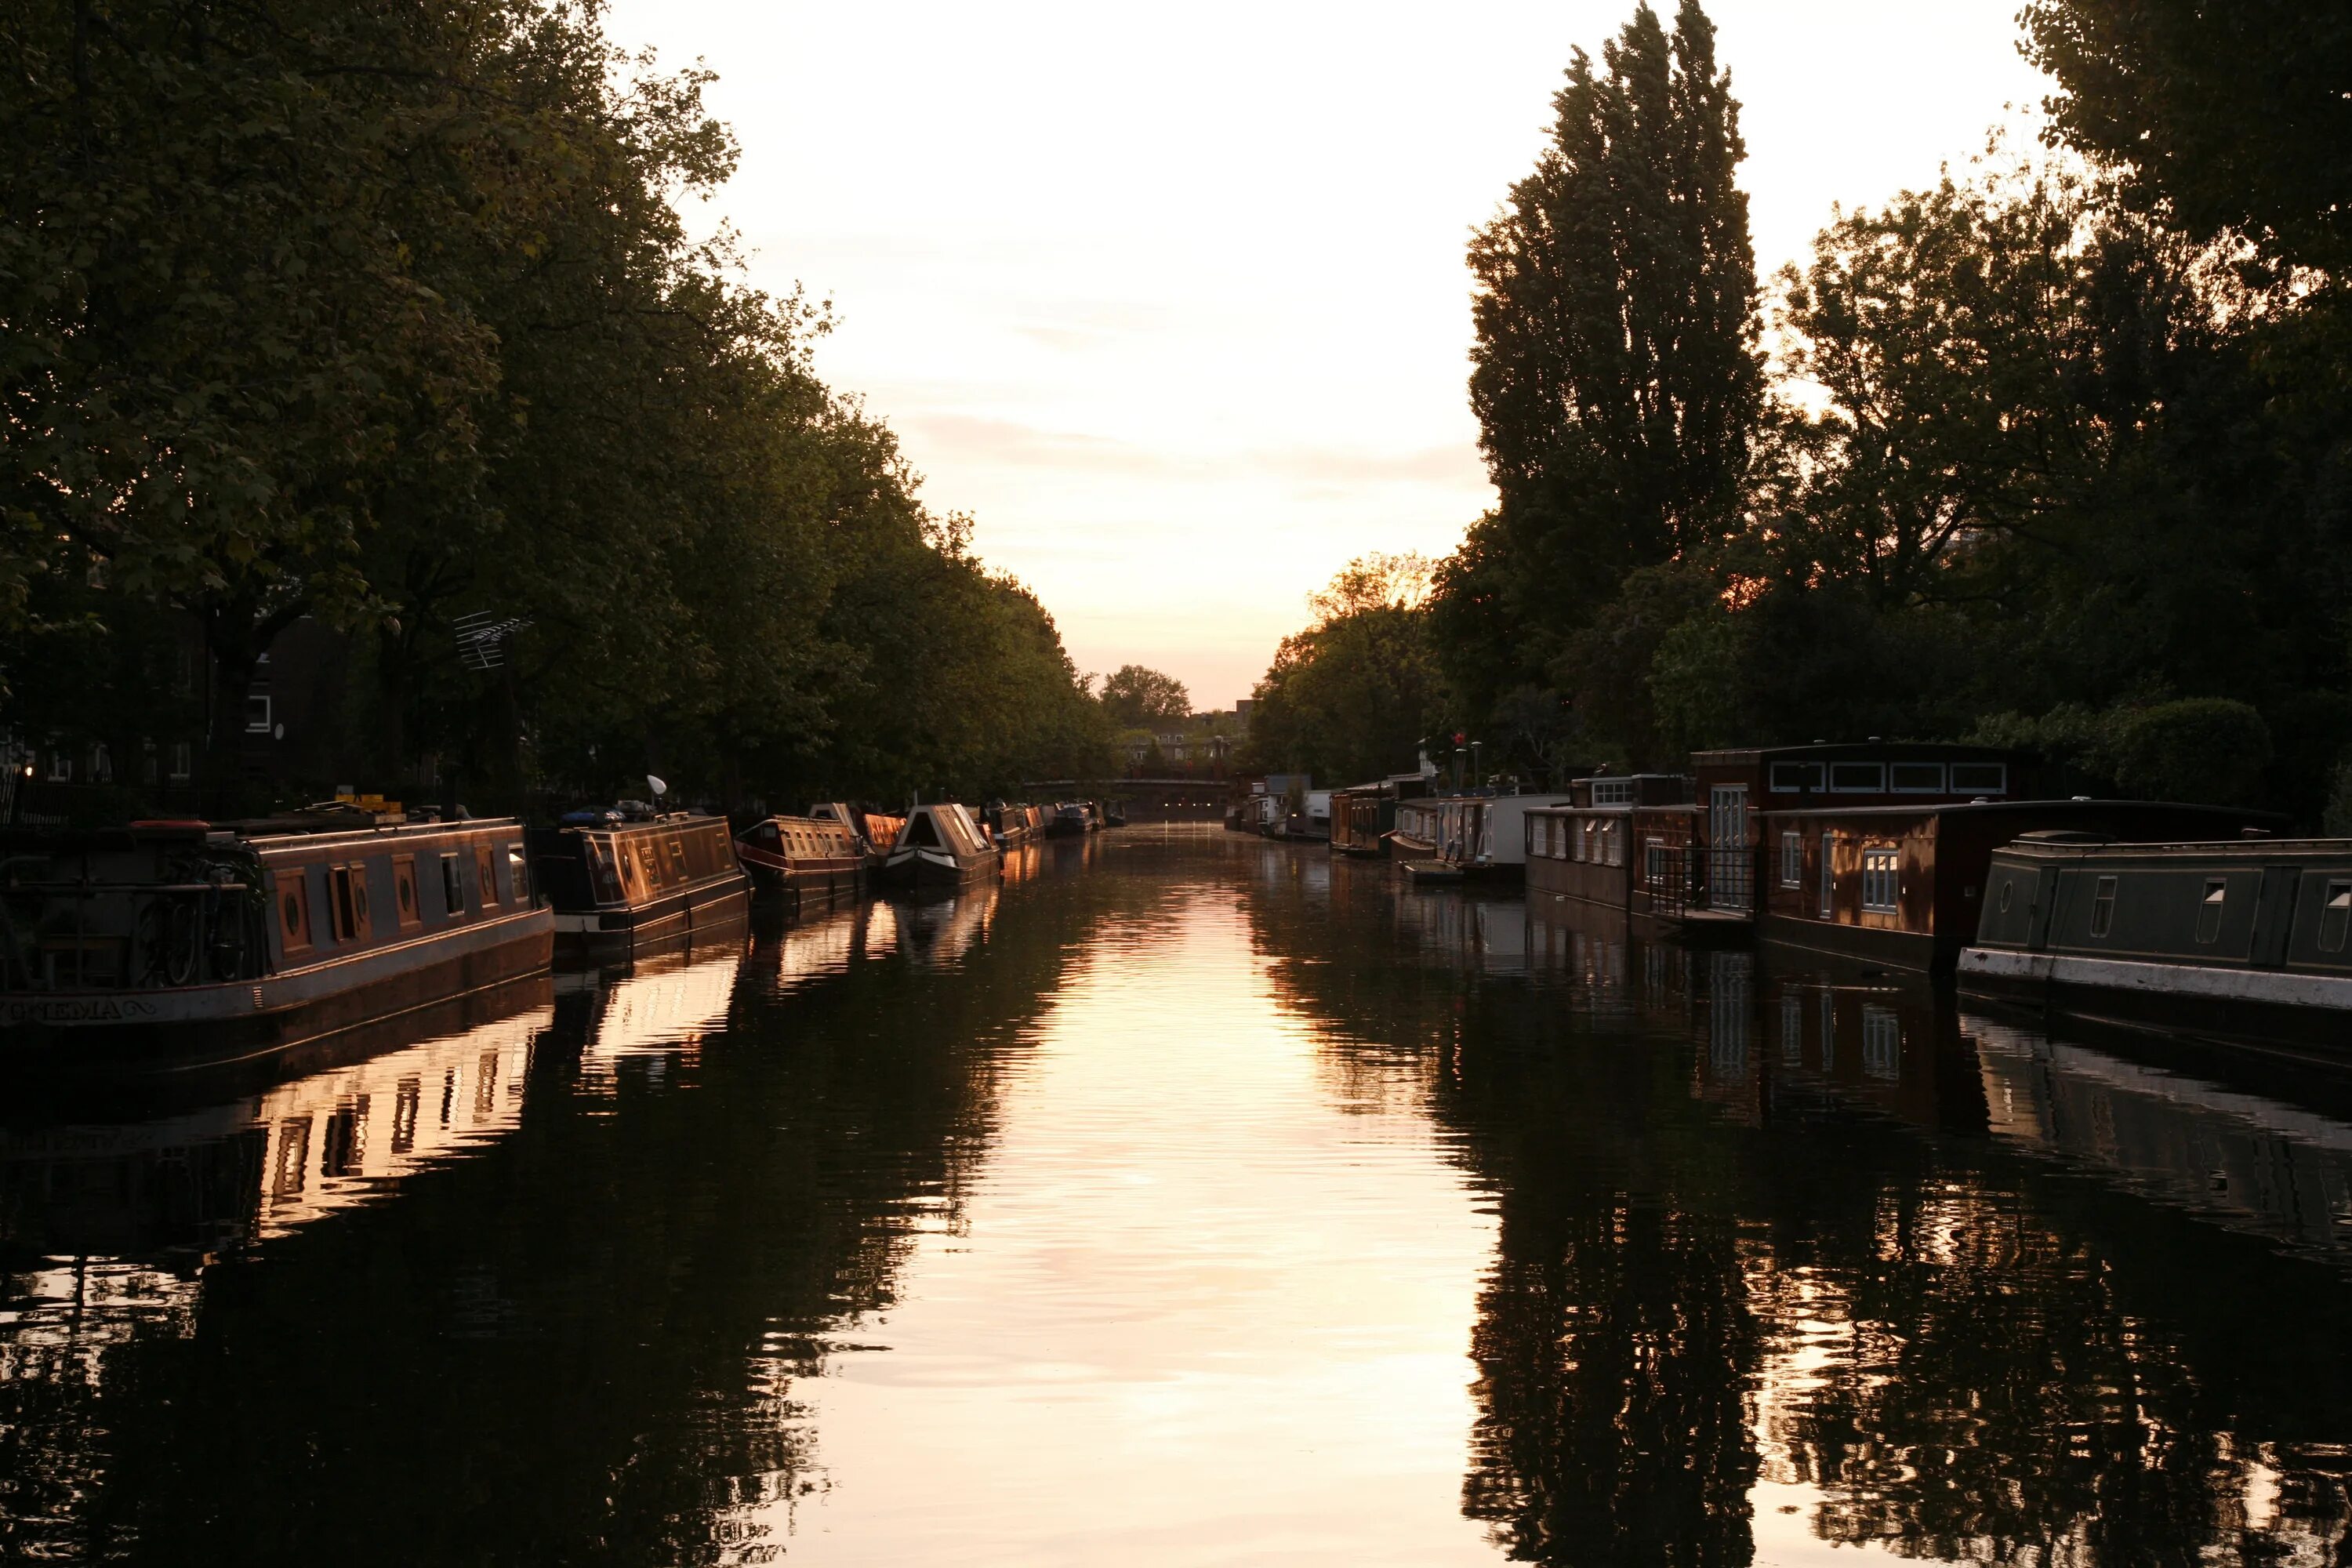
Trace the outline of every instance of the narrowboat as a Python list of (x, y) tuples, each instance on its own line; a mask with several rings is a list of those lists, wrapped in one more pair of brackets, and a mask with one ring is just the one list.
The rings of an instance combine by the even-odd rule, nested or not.
[(1390, 836), (1397, 827), (1402, 803), (1427, 795), (1430, 781), (1422, 773), (1392, 775), (1377, 782), (1331, 793), (1329, 847), (1336, 853), (1360, 858), (1386, 858), (1391, 852)]
[(1949, 977), (1960, 952), (1978, 932), (1984, 888), (1994, 850), (2029, 835), (2061, 831), (2105, 841), (2160, 841), (2229, 836), (2272, 820), (2229, 808), (2122, 801), (2069, 800), (1827, 807), (1764, 812), (1758, 816), (1769, 863), (1757, 933), (1765, 942), (1882, 969)]
[(1082, 837), (1095, 829), (1095, 824), (1089, 804), (1082, 801), (1066, 801), (1056, 803), (1044, 830), (1045, 837), (1058, 838)]
[(549, 965), (553, 917), (533, 891), (521, 826), (509, 818), (393, 825), (348, 807), (243, 822), (154, 822), (83, 832), (0, 834), (0, 1026), (6, 1048), (145, 1052), (227, 1060), (278, 1049), (538, 973)]
[(2105, 843), (2074, 834), (2035, 834), (1992, 852), (1975, 940), (1958, 957), (1958, 985), (1963, 996), (2029, 1005), (2078, 1020), (2144, 1027), (2236, 1046), (2315, 1048), (2332, 1057), (2352, 1052), (2352, 839), (2283, 840), (2257, 837), (2196, 843)]
[(993, 841), (1002, 849), (1017, 848), (1042, 836), (1045, 826), (1044, 809), (1040, 806), (996, 802), (983, 808), (982, 820)]
[(736, 853), (755, 889), (774, 891), (829, 891), (856, 887), (865, 861), (853, 828), (840, 820), (772, 815), (735, 835)]
[(2031, 799), (2034, 784), (2028, 757), (2004, 749), (1931, 742), (1872, 742), (1702, 751), (1692, 755), (1695, 812), (1689, 819), (1693, 837), (1686, 848), (1693, 872), (1689, 903), (1679, 919), (1687, 923), (1717, 922), (1738, 927), (1742, 936), (1752, 928), (1767, 868), (1755, 817), (1760, 811), (1835, 805), (1842, 807)]
[(1528, 833), (1525, 816), (1528, 810), (1570, 803), (1571, 797), (1561, 794), (1452, 796), (1435, 801), (1437, 846), (1433, 856), (1407, 859), (1402, 868), (1407, 879), (1417, 885), (1450, 883), (1519, 886), (1527, 868)]
[(914, 806), (881, 872), (881, 880), (897, 887), (952, 889), (996, 875), (1002, 856), (961, 804), (942, 803)]
[(878, 869), (903, 826), (904, 818), (869, 811), (841, 802), (820, 802), (812, 805), (807, 815), (812, 819), (847, 824), (856, 839), (868, 875)]
[(555, 910), (557, 956), (561, 961), (598, 965), (623, 963), (693, 942), (717, 929), (744, 921), (749, 914), (749, 884), (724, 818), (680, 813), (629, 819), (616, 812), (576, 813), (557, 828), (532, 830), (530, 849), (534, 869)]

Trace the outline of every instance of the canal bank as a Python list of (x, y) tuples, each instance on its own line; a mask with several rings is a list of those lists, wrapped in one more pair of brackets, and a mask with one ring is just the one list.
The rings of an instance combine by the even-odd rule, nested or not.
[(574, 976), (503, 1014), (212, 1100), (26, 1106), (0, 1118), (6, 1296), (0, 1329), (0, 1511), (10, 1552), (137, 1561), (791, 1561), (831, 1563), (1817, 1561), (1836, 1542), (1927, 1560), (2070, 1551), (2087, 1563), (2329, 1550), (2347, 1525), (2336, 1452), (2352, 1436), (2347, 1100), (2324, 1077), (2275, 1082), (1987, 1023), (1918, 991), (1647, 942), (1614, 922), (1513, 899), (1409, 892), (1381, 868), (1210, 831), (1136, 829), (1027, 850), (1020, 878), (925, 903), (849, 902), (619, 977)]

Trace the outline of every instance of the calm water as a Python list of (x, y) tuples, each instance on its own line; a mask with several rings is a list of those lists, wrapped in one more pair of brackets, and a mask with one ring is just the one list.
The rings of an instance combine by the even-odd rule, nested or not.
[(122, 1099), (14, 1095), (0, 1125), (0, 1557), (241, 1563), (1790, 1563), (1899, 1557), (2029, 1563), (2343, 1563), (2352, 1511), (2352, 1095), (2336, 1083), (2044, 1037), (1866, 982), (1778, 973), (1746, 953), (1684, 953), (1546, 907), (1399, 892), (1381, 868), (1203, 831), (1138, 829), (1026, 858), (1003, 887), (947, 905), (843, 907), (684, 965), (599, 984), (555, 982), (262, 1083), (168, 1086)]

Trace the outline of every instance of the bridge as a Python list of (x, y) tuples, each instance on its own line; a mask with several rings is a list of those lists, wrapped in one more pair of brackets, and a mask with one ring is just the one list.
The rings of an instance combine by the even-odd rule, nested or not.
[(1129, 823), (1169, 821), (1221, 821), (1234, 788), (1230, 781), (1218, 779), (1122, 778), (1030, 781), (1020, 785), (1024, 799), (1040, 804), (1066, 799), (1092, 799), (1124, 802)]

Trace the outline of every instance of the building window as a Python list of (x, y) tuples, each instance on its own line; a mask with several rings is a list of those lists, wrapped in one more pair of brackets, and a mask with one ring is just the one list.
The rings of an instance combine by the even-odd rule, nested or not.
[(1995, 763), (1955, 763), (1948, 768), (1950, 792), (1957, 794), (1997, 795), (2006, 793), (2006, 764)]
[(1784, 888), (1798, 888), (1801, 886), (1803, 864), (1803, 840), (1801, 832), (1784, 831), (1780, 837), (1780, 885)]
[(2332, 881), (2326, 886), (2318, 934), (2318, 946), (2324, 952), (2341, 952), (2346, 949), (2347, 927), (2352, 927), (2352, 882)]
[(1777, 762), (1771, 765), (1769, 776), (1769, 790), (1777, 794), (1792, 794), (1807, 791), (1820, 791), (1823, 785), (1823, 765), (1819, 763)]
[(1867, 912), (1894, 913), (1899, 911), (1899, 851), (1893, 848), (1871, 848), (1864, 851), (1863, 907)]
[(1832, 793), (1866, 794), (1885, 794), (1885, 770), (1884, 764), (1875, 763), (1837, 763), (1831, 766), (1831, 789)]
[(1945, 789), (1945, 770), (1943, 764), (1931, 763), (1895, 763), (1889, 769), (1891, 792), (1898, 794), (1939, 794)]
[(266, 694), (249, 694), (246, 700), (246, 716), (245, 730), (247, 733), (269, 734), (273, 727), (271, 698)]
[(2196, 941), (2202, 945), (2218, 942), (2226, 903), (2227, 884), (2224, 879), (2210, 879), (2205, 882), (2197, 921)]
[(1594, 780), (1591, 784), (1591, 804), (1596, 806), (1628, 805), (1633, 804), (1634, 785), (1633, 779)]
[(175, 783), (184, 783), (191, 777), (193, 769), (193, 743), (183, 740), (173, 743), (171, 750), (170, 780)]
[(1835, 837), (1826, 832), (1822, 837), (1820, 847), (1820, 871), (1818, 910), (1820, 918), (1830, 921), (1834, 915), (1834, 894), (1835, 881), (1833, 847)]
[(2105, 938), (2111, 931), (2117, 880), (2116, 877), (2100, 877), (2095, 884), (2095, 895), (2090, 915), (2089, 934), (2095, 938)]

